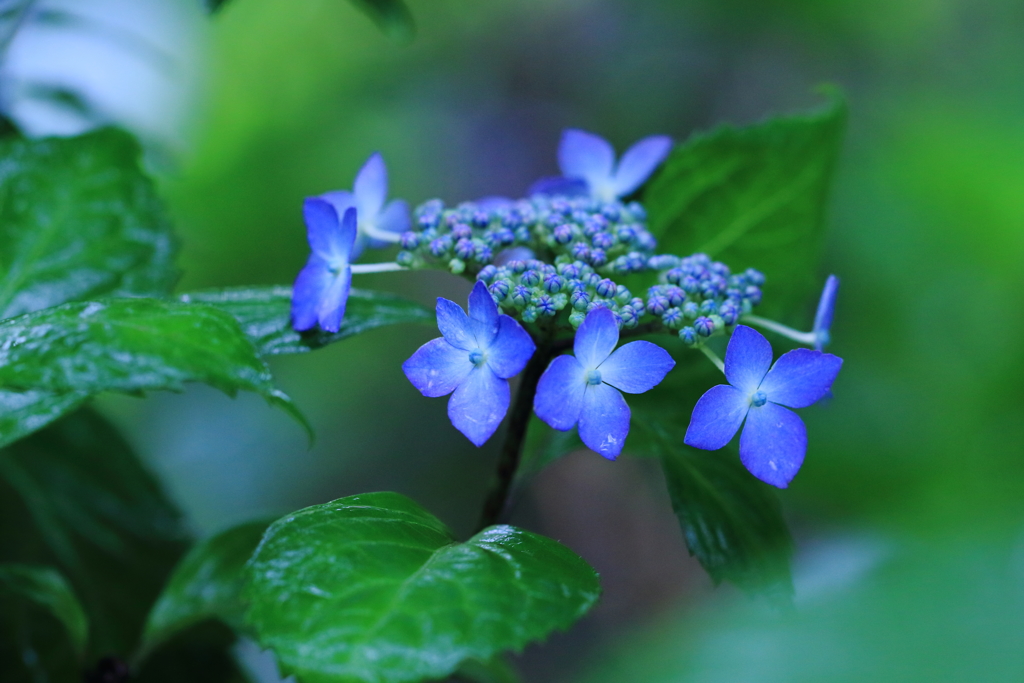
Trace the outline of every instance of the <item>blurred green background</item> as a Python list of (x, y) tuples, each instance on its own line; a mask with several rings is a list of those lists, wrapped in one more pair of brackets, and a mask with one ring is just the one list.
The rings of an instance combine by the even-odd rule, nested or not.
[[(566, 457), (534, 480), (512, 521), (566, 542), (600, 571), (606, 591), (601, 606), (571, 632), (528, 649), (517, 662), (529, 682), (1024, 681), (1024, 65), (1024, 2), (1009, 0), (409, 0), (419, 31), (410, 45), (392, 43), (349, 3), (332, 0), (233, 0), (210, 24), (201, 103), (184, 134), (188, 142), (159, 178), (184, 240), (182, 290), (225, 285), (290, 282), (308, 253), (299, 209), (302, 197), (348, 186), (365, 157), (379, 149), (389, 164), (392, 197), (456, 201), (492, 194), (518, 195), (538, 176), (554, 173), (557, 136), (569, 125), (606, 134), (620, 149), (645, 134), (665, 133), (680, 139), (722, 121), (745, 123), (815, 104), (815, 85), (836, 82), (850, 97), (850, 126), (831, 201), (825, 268), (843, 278), (831, 350), (846, 358), (831, 404), (804, 412), (811, 443), (804, 468), (782, 499), (798, 541), (795, 610), (781, 613), (728, 587), (714, 588), (684, 547), (655, 463), (626, 458), (612, 464), (586, 451)], [(449, 426), (443, 399), (423, 399), (404, 379), (399, 364), (432, 335), (429, 329), (387, 328), (309, 356), (283, 358), (273, 366), (281, 384), (310, 417), (319, 434), (315, 448), (286, 416), (247, 396), (233, 401), (210, 390), (102, 403), (145, 454), (202, 535), (267, 512), (277, 513), (363, 491), (398, 490), (415, 498), (463, 534), (471, 531), (496, 461), (494, 443), (478, 451)], [(461, 299), (469, 287), (456, 277), (418, 273), (361, 278), (356, 285), (391, 290), (429, 303), (438, 295)]]

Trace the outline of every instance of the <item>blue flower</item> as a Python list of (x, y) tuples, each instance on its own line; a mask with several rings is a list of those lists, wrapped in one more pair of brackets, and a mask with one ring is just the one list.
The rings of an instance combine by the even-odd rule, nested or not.
[(309, 242), (312, 252), (305, 266), (299, 274), (294, 284), (291, 309), (292, 325), (298, 331), (310, 330), (319, 323), (322, 329), (329, 332), (338, 332), (344, 315), (352, 277), (350, 261), (357, 232), (357, 209), (348, 208), (340, 221), (336, 210), (331, 204), (320, 198), (307, 198), (302, 208)]
[(510, 399), (509, 379), (522, 371), (536, 349), (531, 336), (511, 317), (500, 313), (485, 284), (477, 281), (469, 297), (468, 315), (455, 302), (438, 297), (436, 310), (439, 329), (443, 336), (420, 347), (402, 366), (409, 381), (426, 397), (439, 397), (454, 392), (448, 404), (448, 414), (453, 426), (479, 447), (491, 437), (508, 410)]
[(726, 445), (746, 420), (740, 440), (740, 459), (754, 477), (780, 488), (785, 488), (800, 468), (806, 451), (806, 429), (801, 419), (785, 407), (800, 408), (812, 405), (827, 394), (842, 365), (842, 358), (816, 350), (798, 349), (783, 354), (773, 366), (771, 344), (759, 332), (739, 324), (734, 332), (727, 348), (724, 372), (730, 385), (718, 385), (706, 392), (696, 404), (684, 440), (690, 446), (708, 450), (716, 450)]
[(554, 428), (565, 432), (578, 424), (580, 437), (585, 445), (608, 459), (614, 459), (620, 453), (629, 430), (630, 411), (620, 391), (642, 394), (657, 385), (676, 364), (665, 350), (650, 342), (634, 341), (614, 350), (620, 337), (614, 314), (606, 308), (598, 308), (587, 315), (577, 331), (574, 342), (574, 356), (562, 355), (553, 360), (540, 379), (534, 403), (535, 414)]
[(353, 206), (358, 212), (358, 236), (350, 259), (355, 260), (366, 247), (379, 248), (398, 241), (400, 235), (410, 229), (409, 206), (404, 200), (395, 200), (385, 204), (388, 191), (388, 176), (386, 166), (381, 155), (375, 152), (369, 157), (356, 176), (352, 191), (343, 190), (325, 193), (321, 197), (331, 203), (340, 215)]
[(589, 194), (592, 198), (602, 201), (611, 201), (627, 195), (638, 189), (670, 152), (672, 141), (668, 136), (652, 136), (642, 139), (627, 150), (616, 165), (615, 152), (610, 143), (602, 137), (578, 129), (567, 129), (563, 133), (558, 152), (561, 178), (542, 179), (531, 188), (531, 194)]
[(839, 283), (839, 279), (834, 275), (830, 275), (825, 283), (816, 313), (813, 330), (815, 350), (821, 350), (831, 342), (830, 329), (833, 318), (835, 302)]

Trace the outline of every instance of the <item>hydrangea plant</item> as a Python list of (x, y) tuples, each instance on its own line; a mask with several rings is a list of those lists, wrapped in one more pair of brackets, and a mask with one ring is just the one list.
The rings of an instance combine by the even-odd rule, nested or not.
[[(839, 99), (816, 112), (739, 129), (725, 127), (678, 144), (665, 135), (643, 138), (617, 160), (611, 144), (590, 132), (566, 130), (557, 155), (561, 176), (539, 180), (523, 198), (409, 204), (388, 197), (387, 167), (379, 154), (370, 155), (350, 188), (308, 196), (301, 207), (310, 253), (292, 285), (174, 293), (176, 239), (130, 137), (113, 129), (62, 140), (31, 141), (9, 131), (0, 137), (5, 167), (0, 189), (19, 199), (0, 208), (0, 482), (5, 488), (5, 528), (24, 529), (34, 542), (8, 545), (0, 569), (0, 633), (27, 638), (33, 656), (0, 657), (1, 680), (121, 680), (174, 675), (179, 680), (238, 680), (229, 647), (235, 636), (251, 638), (301, 683), (399, 683), (440, 679), (515, 680), (506, 655), (570, 626), (599, 601), (600, 579), (586, 561), (554, 539), (508, 524), (512, 498), (544, 464), (575, 448), (612, 460), (634, 453), (658, 457), (685, 543), (713, 577), (786, 599), (792, 541), (775, 494), (824, 454), (807, 442), (803, 419), (794, 413), (830, 395), (843, 360), (823, 350), (831, 340), (839, 279), (827, 277), (810, 331), (798, 326), (813, 305), (823, 199), (842, 128), (843, 106)], [(475, 534), (463, 539), (409, 497), (387, 492), (354, 495), (232, 528), (193, 544), (176, 509), (115, 428), (87, 404), (97, 394), (181, 390), (189, 381), (256, 393), (309, 427), (295, 403), (275, 385), (267, 357), (313, 351), (365, 331), (400, 324), (435, 325), (441, 336), (409, 351), (401, 367), (415, 392), (447, 399), (450, 424), (478, 448), (497, 442), (497, 467)], [(396, 296), (352, 286), (361, 273), (440, 270), (466, 281), (467, 306), (439, 297), (434, 311)], [(757, 326), (788, 347), (779, 359)]]

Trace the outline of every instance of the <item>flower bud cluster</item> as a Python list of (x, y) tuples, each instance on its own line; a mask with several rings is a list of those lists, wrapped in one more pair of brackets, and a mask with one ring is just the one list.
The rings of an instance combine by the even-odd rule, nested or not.
[(657, 244), (644, 225), (646, 213), (637, 202), (625, 205), (618, 201), (603, 202), (587, 198), (536, 196), (516, 201), (479, 203), (465, 202), (454, 208), (446, 208), (441, 200), (428, 201), (415, 209), (412, 229), (401, 236), (398, 263), (407, 267), (441, 266), (457, 274), (474, 274), (500, 256), (501, 252), (514, 247), (525, 247), (552, 260), (561, 256), (597, 268), (607, 265), (615, 272), (632, 272), (646, 269), (646, 262)]
[[(684, 257), (654, 253), (656, 242), (644, 223), (647, 214), (639, 203), (603, 202), (587, 198), (536, 195), (519, 201), (466, 202), (449, 209), (439, 200), (430, 200), (414, 210), (413, 229), (401, 235), (398, 263), (410, 268), (441, 267), (483, 282), (504, 312), (528, 324), (566, 312), (568, 324), (577, 329), (588, 313), (598, 308), (610, 309), (620, 327), (628, 330), (648, 322), (652, 330), (665, 329), (679, 336), (687, 345), (698, 345), (708, 337), (732, 330), (742, 314), (749, 313), (760, 301), (764, 275), (753, 269), (734, 275), (726, 265), (701, 254)], [(637, 296), (615, 279), (625, 274), (656, 273), (658, 283), (648, 289), (645, 296)]]

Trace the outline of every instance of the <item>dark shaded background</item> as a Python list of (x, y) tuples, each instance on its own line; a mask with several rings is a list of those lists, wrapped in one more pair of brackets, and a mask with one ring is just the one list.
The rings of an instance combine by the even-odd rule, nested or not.
[[(308, 195), (348, 186), (365, 157), (380, 149), (391, 170), (392, 196), (453, 201), (493, 194), (519, 195), (534, 178), (555, 172), (555, 149), (561, 128), (575, 125), (603, 133), (621, 149), (644, 134), (666, 133), (680, 139), (722, 121), (745, 123), (814, 104), (816, 84), (837, 82), (851, 100), (850, 128), (833, 194), (824, 270), (843, 278), (831, 350), (847, 359), (830, 405), (805, 411), (811, 443), (805, 467), (782, 499), (798, 539), (796, 610), (780, 613), (725, 586), (715, 590), (682, 543), (655, 463), (627, 458), (612, 464), (587, 451), (568, 456), (534, 480), (513, 521), (563, 540), (600, 570), (606, 591), (602, 605), (571, 632), (529, 649), (518, 663), (529, 681), (1024, 681), (1024, 260), (1024, 4), (1014, 0), (487, 0), (410, 0), (420, 31), (410, 46), (392, 44), (349, 4), (332, 0), (234, 0), (213, 22), (207, 100), (197, 117), (190, 150), (160, 180), (184, 239), (182, 288), (291, 281), (307, 255), (299, 204)], [(310, 417), (320, 436), (312, 451), (293, 422), (249, 396), (233, 401), (209, 390), (103, 403), (148, 457), (202, 535), (246, 519), (369, 490), (396, 490), (410, 495), (462, 533), (470, 532), (494, 466), (496, 444), (477, 450), (447, 424), (444, 399), (423, 399), (404, 379), (399, 364), (431, 336), (429, 329), (391, 327), (309, 355), (274, 362), (280, 383)], [(469, 285), (440, 273), (361, 278), (357, 285), (395, 291), (429, 303), (439, 294), (461, 300)]]

